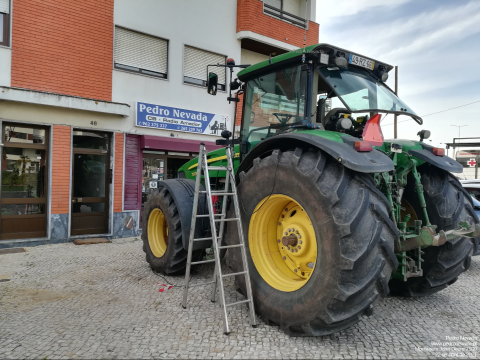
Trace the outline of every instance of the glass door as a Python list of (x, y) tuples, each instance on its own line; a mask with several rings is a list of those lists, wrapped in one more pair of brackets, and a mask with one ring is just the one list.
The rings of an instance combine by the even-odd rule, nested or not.
[(110, 152), (109, 148), (110, 138), (109, 134), (105, 133), (79, 130), (74, 130), (73, 135), (72, 193), (71, 224), (71, 235), (98, 234), (108, 233), (109, 195), (110, 175)]
[(47, 128), (30, 125), (9, 123), (2, 123), (2, 138), (0, 142), (4, 144), (1, 153), (2, 159), (1, 164), (0, 221), (0, 240), (46, 237), (47, 220), (46, 216), (47, 198), (47, 176), (48, 133)]

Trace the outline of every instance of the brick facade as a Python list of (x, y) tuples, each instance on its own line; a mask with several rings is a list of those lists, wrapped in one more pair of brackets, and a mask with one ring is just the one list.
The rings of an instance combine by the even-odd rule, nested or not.
[(11, 86), (97, 99), (111, 101), (112, 83), (113, 39), (113, 0), (84, 0), (80, 1), (72, 0), (55, 1), (51, 0), (40, 1), (36, 0), (14, 0), (13, 5), (12, 28), (12, 63)]
[(114, 172), (115, 170), (114, 183), (114, 197), (113, 212), (122, 212), (123, 210), (122, 206), (123, 192), (123, 163), (124, 141), (124, 133), (115, 133), (115, 165)]
[[(286, 22), (272, 17), (263, 13), (263, 2), (259, 0), (237, 0), (237, 32), (244, 31), (251, 31), (258, 34), (299, 47), (303, 47), (305, 30), (299, 27), (290, 24)], [(309, 21), (306, 33), (306, 46), (318, 43), (319, 39), (319, 24)]]
[(70, 165), (71, 161), (71, 126), (53, 125), (53, 138), (51, 142), (52, 146), (52, 189), (51, 202), (52, 214), (67, 214), (70, 210), (70, 195), (69, 191), (70, 187), (70, 175), (71, 169)]

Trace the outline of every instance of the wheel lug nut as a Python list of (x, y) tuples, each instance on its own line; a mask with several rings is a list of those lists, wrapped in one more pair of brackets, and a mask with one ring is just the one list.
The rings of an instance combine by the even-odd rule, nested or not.
[(290, 230), (293, 232), (295, 232), (295, 229), (293, 228)]
[(301, 246), (299, 244), (298, 249), (301, 249)]
[(289, 250), (293, 253), (295, 251), (292, 249)]
[(296, 252), (298, 252), (298, 249), (293, 250)]
[(289, 228), (286, 230), (289, 232), (291, 232), (291, 229)]
[(309, 262), (307, 266), (311, 269), (313, 269), (315, 264), (313, 263), (315, 262), (310, 262), (310, 264)]
[(301, 235), (296, 236), (298, 237), (299, 240), (301, 237)]
[(300, 239), (299, 244), (302, 244), (302, 241)]
[(298, 230), (294, 231), (298, 234), (299, 234), (299, 231)]
[(288, 235), (288, 232), (283, 233), (286, 235)]

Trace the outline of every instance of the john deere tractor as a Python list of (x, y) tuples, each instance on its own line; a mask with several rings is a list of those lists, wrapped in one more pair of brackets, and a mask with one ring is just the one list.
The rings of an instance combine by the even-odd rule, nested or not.
[[(444, 154), (444, 149), (432, 147), (422, 141), (430, 135), (428, 130), (419, 131), (420, 140), (383, 140), (380, 124), (381, 117), (390, 114), (408, 116), (421, 125), (423, 120), (385, 84), (392, 66), (359, 54), (327, 44), (317, 44), (281, 55), (243, 69), (229, 86), (237, 91), (234, 99), (241, 99), (242, 117), (239, 136), (219, 141), (234, 147), (236, 177), (243, 229), (245, 235), (254, 301), (257, 312), (266, 322), (278, 325), (291, 336), (321, 336), (344, 329), (358, 322), (362, 315), (370, 315), (377, 300), (390, 294), (407, 297), (418, 297), (433, 294), (454, 283), (460, 274), (470, 267), (472, 251), (477, 248), (480, 231), (479, 220), (473, 210), (471, 198), (452, 173), (462, 172), (462, 166)], [(192, 208), (194, 181), (197, 174), (197, 159), (193, 159), (179, 170), (179, 178), (158, 182), (159, 190), (148, 197), (143, 213), (143, 248), (151, 268), (165, 274), (178, 274), (185, 270)], [(240, 252), (230, 248), (225, 256), (233, 272), (242, 271)], [(208, 153), (209, 165), (226, 165), (225, 147)], [(225, 171), (210, 172), (210, 182), (221, 190), (225, 180)], [(207, 237), (211, 230), (207, 224), (197, 220), (195, 237)], [(224, 242), (234, 244), (238, 242), (237, 228), (228, 226)], [(199, 259), (212, 242), (195, 242), (194, 255)], [(209, 94), (216, 94), (216, 74), (209, 73)], [(237, 277), (235, 288), (245, 295), (244, 277)], [(205, 198), (199, 204), (199, 213), (206, 213)], [(231, 216), (234, 207), (227, 204)]]

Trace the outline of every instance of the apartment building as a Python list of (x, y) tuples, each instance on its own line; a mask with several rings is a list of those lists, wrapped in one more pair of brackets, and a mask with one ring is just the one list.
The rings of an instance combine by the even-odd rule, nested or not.
[[(0, 174), (0, 247), (68, 241), (83, 237), (126, 237), (140, 234), (142, 204), (159, 180), (174, 178), (179, 167), (197, 154), (200, 142), (204, 142), (209, 150), (217, 148), (215, 141), (224, 127), (232, 128), (235, 122), (234, 105), (226, 101), (229, 76), (225, 68), (215, 68), (220, 80), (217, 96), (211, 96), (206, 92), (207, 65), (225, 64), (227, 58), (234, 58), (237, 63), (252, 64), (300, 47), (318, 42), (319, 26), (315, 21), (315, 0), (176, 0), (134, 0), (73, 1), (0, 0)], [(165, 117), (165, 122), (148, 121), (156, 114)]]

